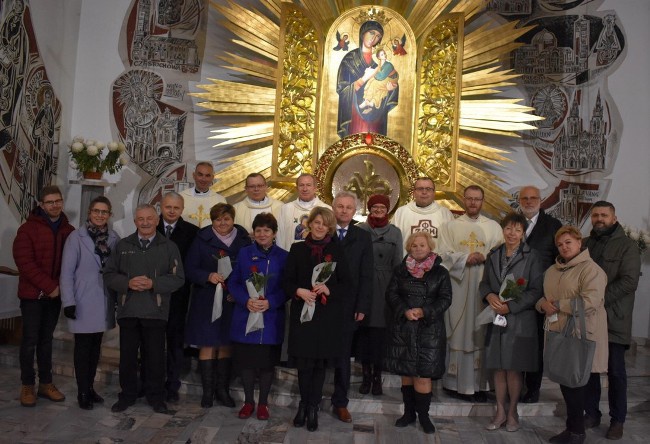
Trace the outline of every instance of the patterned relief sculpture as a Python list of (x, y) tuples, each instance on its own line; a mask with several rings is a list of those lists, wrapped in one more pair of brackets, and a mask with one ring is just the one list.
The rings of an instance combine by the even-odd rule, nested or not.
[(61, 119), (61, 104), (57, 98), (49, 79), (39, 52), (31, 20), (30, 9), (22, 0), (3, 1), (3, 15), (0, 26), (0, 185), (4, 198), (20, 221), (26, 218), (36, 202), (39, 190), (44, 186), (52, 183), (58, 167), (58, 148)]

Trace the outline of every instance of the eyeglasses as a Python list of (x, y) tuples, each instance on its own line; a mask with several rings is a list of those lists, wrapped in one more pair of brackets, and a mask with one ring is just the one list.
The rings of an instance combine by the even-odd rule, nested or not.
[(63, 203), (63, 199), (56, 199), (58, 200), (45, 201), (44, 200), (43, 205), (47, 206), (62, 205)]
[(91, 213), (96, 215), (107, 216), (111, 214), (112, 213), (108, 210), (95, 209), (91, 209)]
[(483, 201), (483, 198), (478, 198), (464, 197), (464, 200), (470, 202), (474, 203), (475, 202), (479, 202)]
[(435, 191), (435, 189), (431, 187), (419, 187), (415, 188), (415, 191), (420, 192), (431, 192)]

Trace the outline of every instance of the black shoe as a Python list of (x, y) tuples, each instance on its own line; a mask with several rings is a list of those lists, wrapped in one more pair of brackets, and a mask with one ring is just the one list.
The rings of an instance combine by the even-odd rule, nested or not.
[(180, 400), (178, 391), (171, 389), (167, 389), (166, 401), (170, 403), (176, 403)]
[(92, 410), (93, 408), (93, 402), (90, 394), (88, 393), (80, 393), (77, 397), (79, 407), (82, 409), (87, 410)]
[(131, 401), (127, 401), (123, 399), (118, 399), (118, 401), (111, 407), (111, 411), (115, 413), (123, 412), (124, 411), (129, 407), (135, 404), (135, 402)]
[(306, 420), (307, 426), (307, 430), (311, 432), (318, 430), (318, 406), (309, 406), (307, 409), (307, 416)]
[(549, 438), (549, 442), (553, 444), (565, 444), (569, 443), (571, 436), (571, 432), (569, 432), (566, 428), (564, 431), (557, 435), (553, 436)]
[(487, 397), (487, 393), (484, 391), (479, 391), (472, 395), (473, 402), (478, 403), (485, 403), (488, 401)]
[(537, 403), (539, 400), (539, 390), (530, 390), (523, 396), (521, 398), (520, 402), (525, 403)]
[(582, 444), (584, 443), (586, 438), (586, 434), (581, 434), (571, 433), (570, 440), (567, 442), (570, 444)]
[(155, 413), (165, 414), (169, 414), (170, 413), (168, 409), (166, 404), (162, 401), (156, 401), (158, 402), (154, 402), (150, 405)]
[(381, 374), (381, 372), (378, 376), (376, 373), (373, 377), (372, 386), (372, 395), (375, 396), (379, 396), (383, 395), (382, 381)]
[(296, 414), (293, 420), (293, 425), (296, 427), (302, 427), (305, 425), (307, 414), (307, 410), (306, 405), (302, 402), (300, 402), (297, 413)]
[(595, 418), (589, 415), (585, 414), (584, 417), (584, 425), (585, 429), (587, 429), (594, 428), (599, 426), (601, 422), (601, 417)]
[(104, 398), (97, 394), (93, 387), (91, 387), (89, 391), (90, 397), (93, 403), (102, 403), (104, 402)]

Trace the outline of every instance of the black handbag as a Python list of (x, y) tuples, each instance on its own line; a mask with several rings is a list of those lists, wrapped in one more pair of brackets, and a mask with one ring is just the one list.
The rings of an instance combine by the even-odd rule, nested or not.
[[(565, 325), (563, 331), (559, 332), (547, 331), (544, 352), (544, 372), (550, 380), (570, 388), (582, 387), (588, 383), (591, 372), (596, 345), (595, 341), (587, 340), (586, 335), (584, 305), (582, 298), (578, 297), (572, 301), (573, 314)], [(578, 333), (575, 328), (575, 321), (578, 317), (581, 338), (573, 335)]]

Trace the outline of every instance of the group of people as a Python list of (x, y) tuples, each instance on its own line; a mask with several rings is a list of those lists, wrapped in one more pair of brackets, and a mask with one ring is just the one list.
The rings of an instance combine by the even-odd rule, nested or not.
[[(556, 443), (583, 443), (586, 428), (600, 425), (600, 373), (608, 373), (611, 424), (606, 437), (620, 439), (626, 414), (626, 379), (624, 355), (631, 342), (631, 317), (640, 268), (639, 252), (617, 222), (613, 204), (601, 200), (592, 207), (592, 231), (586, 240), (575, 227), (565, 226), (542, 210), (539, 189), (528, 185), (519, 191), (520, 212), (508, 214), (499, 224), (481, 214), (484, 191), (474, 184), (464, 190), (465, 213), (457, 218), (435, 201), (435, 183), (427, 177), (414, 180), (413, 201), (397, 209), (391, 222), (389, 196), (375, 194), (367, 200), (368, 218), (363, 224), (352, 220), (358, 208), (356, 195), (343, 191), (336, 195), (331, 206), (318, 199), (316, 177), (304, 173), (296, 180), (298, 199), (284, 204), (270, 197), (262, 174), (247, 176), (244, 199), (232, 206), (211, 189), (215, 171), (209, 162), (199, 162), (194, 172), (195, 188), (166, 194), (160, 203), (160, 215), (149, 203), (137, 206), (135, 213), (136, 232), (122, 240), (108, 225), (112, 202), (100, 195), (89, 204), (87, 222), (75, 231), (63, 212), (63, 197), (57, 186), (44, 187), (33, 215), (19, 228), (14, 244), (23, 319), (23, 341), (20, 349), (22, 406), (35, 406), (37, 396), (60, 402), (66, 398), (52, 383), (52, 336), (61, 308), (75, 337), (74, 360), (79, 406), (87, 410), (104, 400), (93, 388), (103, 332), (120, 325), (120, 392), (112, 412), (125, 411), (142, 393), (155, 412), (168, 412), (166, 402), (178, 402), (184, 347), (197, 348), (203, 393), (200, 406), (236, 406), (229, 392), (232, 375), (240, 376), (245, 400), (237, 416), (269, 419), (269, 396), (275, 368), (282, 361), (297, 369), (300, 403), (292, 424), (316, 431), (327, 368), (334, 370), (333, 414), (344, 423), (353, 421), (348, 409), (352, 356), (363, 366), (359, 393), (382, 396), (382, 371), (401, 375), (404, 413), (394, 425), (404, 428), (418, 419), (424, 433), (436, 432), (428, 413), (432, 396), (432, 381), (440, 379), (447, 394), (475, 402), (486, 402), (490, 388), (496, 395), (496, 413), (486, 429), (518, 431), (517, 402), (538, 402), (543, 370), (544, 330), (561, 331), (573, 314), (573, 298), (584, 300), (587, 337), (597, 343), (590, 381), (582, 388), (561, 387), (567, 407), (566, 430), (550, 439)], [(35, 391), (34, 353), (37, 357), (39, 386)], [(253, 398), (256, 380), (259, 385), (258, 399)]]

